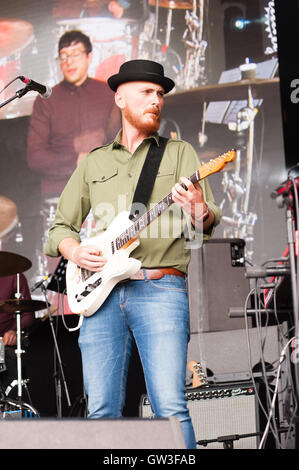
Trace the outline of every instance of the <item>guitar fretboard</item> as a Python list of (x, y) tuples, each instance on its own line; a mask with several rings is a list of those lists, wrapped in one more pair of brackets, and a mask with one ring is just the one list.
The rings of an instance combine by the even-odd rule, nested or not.
[[(157, 218), (169, 207), (173, 204), (172, 193), (170, 193), (152, 207), (149, 211), (142, 215), (127, 229), (119, 236), (115, 240), (115, 245), (116, 249), (120, 249), (125, 245), (131, 240), (135, 238), (138, 234)], [(189, 179), (192, 183), (196, 183), (200, 178), (198, 169)]]

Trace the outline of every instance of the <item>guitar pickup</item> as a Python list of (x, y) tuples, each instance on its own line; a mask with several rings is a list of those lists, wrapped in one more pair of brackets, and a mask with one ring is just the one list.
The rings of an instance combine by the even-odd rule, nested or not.
[(84, 283), (85, 282), (90, 278), (88, 277), (90, 277), (95, 273), (84, 268), (80, 268), (81, 277)]
[(101, 277), (93, 283), (88, 284), (83, 291), (75, 296), (76, 300), (79, 302), (89, 295), (90, 293), (102, 283), (102, 279)]

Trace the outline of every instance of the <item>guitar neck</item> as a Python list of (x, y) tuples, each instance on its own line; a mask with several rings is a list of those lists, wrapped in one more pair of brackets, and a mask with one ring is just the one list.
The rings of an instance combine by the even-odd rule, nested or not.
[[(119, 249), (123, 246), (127, 244), (130, 240), (135, 239), (142, 230), (143, 230), (156, 219), (173, 204), (172, 192), (170, 193), (157, 203), (149, 210), (144, 214), (137, 219), (132, 225), (119, 236), (116, 238), (115, 243), (116, 248)], [(195, 183), (201, 179), (199, 169), (188, 179), (193, 183)]]
[[(112, 243), (116, 249), (120, 249), (126, 245), (131, 243), (131, 241), (137, 238), (138, 234), (148, 226), (152, 222), (156, 219), (167, 209), (173, 204), (172, 193), (170, 193), (156, 204), (148, 211), (133, 222), (131, 226), (118, 236)], [(227, 163), (233, 161), (236, 157), (236, 150), (231, 150), (217, 157), (202, 165), (194, 174), (189, 177), (189, 180), (194, 184), (199, 181), (212, 174), (221, 171)]]

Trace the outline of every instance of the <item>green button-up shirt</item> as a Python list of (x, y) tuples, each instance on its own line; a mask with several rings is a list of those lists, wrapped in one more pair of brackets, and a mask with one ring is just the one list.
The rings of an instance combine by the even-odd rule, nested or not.
[[(94, 150), (84, 158), (71, 177), (62, 193), (59, 201), (54, 224), (49, 231), (49, 236), (45, 246), (45, 253), (50, 256), (60, 256), (58, 245), (62, 239), (71, 237), (80, 242), (80, 233), (82, 224), (91, 209), (93, 214), (97, 235), (105, 230), (119, 212), (130, 209), (140, 173), (146, 157), (152, 138), (159, 146), (159, 135), (154, 135), (144, 140), (132, 155), (121, 143), (121, 130), (112, 143)], [(140, 244), (130, 255), (141, 261), (143, 267), (147, 268), (164, 267), (173, 267), (187, 273), (187, 268), (190, 258), (190, 243), (186, 243), (186, 234), (190, 237), (191, 224), (189, 216), (182, 212), (176, 204), (172, 204), (163, 214), (146, 227), (140, 234)], [(200, 162), (196, 153), (192, 146), (187, 142), (180, 140), (169, 139), (160, 165), (159, 170), (147, 209), (152, 207), (170, 193), (173, 186), (182, 176), (189, 177), (200, 168)], [(219, 223), (221, 215), (220, 209), (215, 203), (208, 181), (204, 178), (201, 182), (206, 203), (215, 215), (214, 227)], [(203, 240), (209, 239), (213, 232), (213, 228), (209, 234), (203, 234)], [(197, 238), (202, 235), (196, 233)]]

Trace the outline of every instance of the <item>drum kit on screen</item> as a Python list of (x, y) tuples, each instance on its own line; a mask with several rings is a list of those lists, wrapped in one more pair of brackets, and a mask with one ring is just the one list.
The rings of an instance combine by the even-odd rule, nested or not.
[[(147, 13), (138, 19), (127, 18), (97, 17), (64, 18), (56, 20), (56, 25), (52, 33), (58, 41), (62, 34), (69, 30), (78, 29), (89, 36), (93, 46), (93, 56), (89, 72), (92, 77), (105, 81), (110, 75), (118, 72), (120, 66), (124, 61), (137, 58), (149, 59), (161, 62), (176, 82), (176, 89), (189, 89), (206, 83), (205, 70), (205, 55), (207, 43), (203, 38), (203, 24), (205, 0), (148, 0)], [(27, 53), (27, 68), (30, 67), (30, 58), (38, 54), (43, 38), (37, 41), (33, 25), (27, 21), (16, 19), (0, 19), (0, 39), (1, 43), (0, 64), (0, 90), (21, 73), (22, 65), (22, 56)], [(6, 107), (1, 109), (0, 118), (12, 118), (31, 114), (34, 100), (36, 96), (35, 92), (30, 92), (20, 100), (9, 103)], [(180, 38), (175, 38), (185, 46), (185, 60), (180, 57), (172, 36), (175, 29), (173, 22), (174, 15), (180, 16), (184, 15), (184, 30)], [(48, 85), (53, 86), (60, 81), (62, 77), (57, 60), (56, 45), (53, 57), (44, 67), (49, 67), (49, 74)], [(165, 25), (160, 22), (161, 11), (167, 12)], [(8, 97), (9, 90), (5, 90), (3, 96)]]
[[(93, 46), (93, 56), (89, 71), (91, 76), (105, 82), (109, 76), (118, 72), (120, 66), (124, 61), (136, 58), (154, 60), (162, 63), (174, 80), (178, 89), (189, 89), (206, 83), (205, 68), (205, 54), (207, 43), (203, 38), (204, 0), (148, 0), (148, 13), (139, 19), (123, 18), (89, 17), (58, 20), (55, 33), (58, 38), (68, 30), (79, 29), (89, 37)], [(185, 64), (176, 50), (177, 46), (172, 46), (173, 40), (172, 36), (175, 29), (173, 25), (173, 17), (175, 11), (177, 15), (184, 15), (185, 29), (181, 38), (176, 38), (185, 45)], [(52, 70), (52, 80), (54, 84), (62, 77), (58, 68)], [(160, 20), (160, 10), (167, 11), (165, 25), (161, 24), (164, 20)]]

